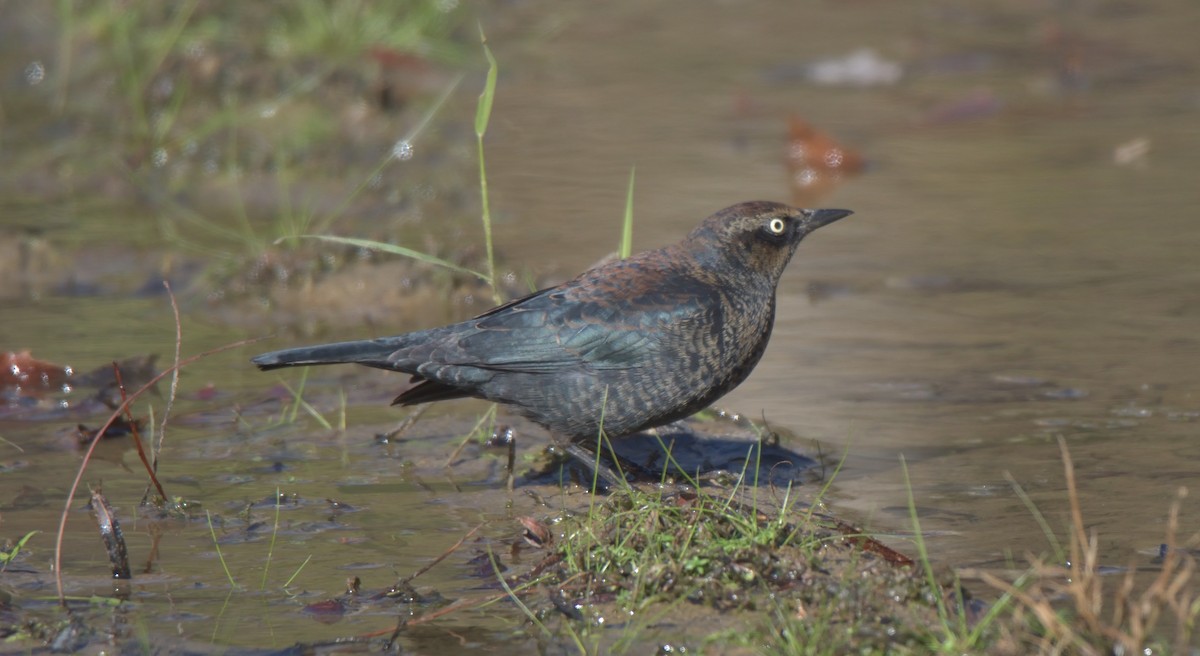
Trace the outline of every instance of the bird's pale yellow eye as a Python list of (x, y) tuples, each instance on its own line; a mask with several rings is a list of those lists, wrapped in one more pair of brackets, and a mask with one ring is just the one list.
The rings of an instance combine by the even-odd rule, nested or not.
[(786, 225), (785, 221), (780, 218), (772, 218), (767, 225), (768, 230), (775, 235), (781, 234), (785, 231)]

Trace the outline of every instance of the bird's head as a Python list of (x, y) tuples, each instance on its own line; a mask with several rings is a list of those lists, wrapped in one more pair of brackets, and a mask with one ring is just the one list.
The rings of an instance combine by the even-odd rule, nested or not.
[(816, 229), (852, 214), (851, 210), (835, 209), (801, 209), (774, 202), (757, 201), (737, 204), (720, 211), (709, 217), (689, 235), (685, 242), (701, 261), (710, 267), (716, 266), (750, 270), (767, 278), (772, 284), (777, 283), (800, 241), (807, 235)]

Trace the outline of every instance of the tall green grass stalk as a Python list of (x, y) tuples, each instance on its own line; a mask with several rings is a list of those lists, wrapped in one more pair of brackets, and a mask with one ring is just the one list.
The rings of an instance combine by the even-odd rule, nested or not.
[[(913, 541), (918, 553), (918, 560), (922, 565), (931, 589), (937, 591), (939, 587), (929, 559), (921, 528), (906, 460), (902, 454), (900, 461), (907, 495), (908, 509), (913, 531)], [(945, 625), (948, 623), (948, 613), (943, 595), (937, 595), (937, 608), (940, 621)]]
[(1045, 516), (1019, 483), (1015, 479), (1010, 472), (1005, 471), (1004, 476), (1019, 499), (1037, 523), (1053, 552), (1053, 561), (1062, 562), (1070, 560), (1070, 556), (1060, 542)]
[[(900, 461), (907, 494), (908, 509), (914, 533), (914, 543), (917, 549), (919, 562), (935, 598), (941, 632), (932, 632), (931, 639), (941, 641), (931, 645), (940, 653), (972, 653), (980, 647), (984, 634), (1004, 609), (1008, 608), (1012, 601), (1011, 595), (1006, 594), (992, 604), (986, 614), (969, 625), (967, 621), (966, 599), (956, 574), (954, 578), (954, 586), (951, 593), (954, 597), (948, 605), (945, 589), (938, 585), (921, 530), (906, 459), (902, 455)], [(950, 616), (950, 607), (957, 608), (954, 618)]]
[(58, 60), (59, 70), (55, 86), (55, 92), (54, 111), (56, 115), (62, 115), (67, 105), (73, 53), (72, 39), (75, 29), (75, 13), (73, 0), (58, 0), (58, 14), (62, 29), (60, 33), (58, 46)]
[(479, 97), (475, 122), (475, 126), (480, 174), (481, 212), (486, 248), (487, 279), (492, 290), (493, 301), (498, 305), (502, 302), (496, 282), (495, 273), (494, 253), (483, 141), (492, 110), (498, 69), (497, 63), (486, 41), (486, 37), (480, 25), (481, 43), (489, 66), (483, 91)]

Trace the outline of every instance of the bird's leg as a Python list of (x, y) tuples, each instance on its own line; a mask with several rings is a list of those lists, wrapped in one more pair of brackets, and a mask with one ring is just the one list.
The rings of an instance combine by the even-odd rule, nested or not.
[(506, 490), (511, 493), (514, 489), (515, 481), (515, 462), (516, 440), (515, 430), (508, 426), (498, 426), (486, 443), (488, 447), (505, 446), (507, 451), (506, 472)]
[(507, 475), (506, 488), (509, 493), (514, 492), (514, 479), (516, 438), (514, 436), (509, 442), (508, 446), (506, 467)]
[(574, 459), (588, 471), (592, 471), (599, 480), (595, 480), (594, 491), (607, 491), (627, 484), (624, 478), (607, 465), (596, 453), (588, 450), (574, 442), (568, 442), (562, 446), (567, 455)]
[(391, 444), (416, 424), (423, 414), (427, 411), (430, 405), (426, 404), (418, 407), (414, 410), (398, 424), (395, 428), (390, 431), (376, 435), (376, 442), (380, 444)]
[[(653, 480), (659, 477), (657, 473), (617, 453), (610, 445), (606, 452), (602, 449), (599, 453), (582, 444), (575, 442), (568, 442), (563, 446), (566, 453), (585, 466), (587, 470), (595, 473), (602, 481), (605, 489), (610, 489), (614, 486), (620, 487), (628, 484), (630, 480)], [(601, 448), (603, 444), (597, 444), (597, 448)]]

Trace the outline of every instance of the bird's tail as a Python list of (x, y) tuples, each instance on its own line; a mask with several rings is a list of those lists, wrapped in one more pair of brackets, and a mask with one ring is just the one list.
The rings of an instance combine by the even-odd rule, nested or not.
[(393, 368), (393, 364), (389, 359), (402, 345), (394, 338), (373, 340), (360, 340), (280, 350), (262, 354), (252, 358), (252, 362), (264, 371), (283, 367), (349, 363), (354, 363), (383, 368)]

